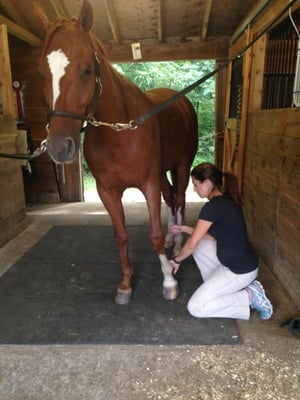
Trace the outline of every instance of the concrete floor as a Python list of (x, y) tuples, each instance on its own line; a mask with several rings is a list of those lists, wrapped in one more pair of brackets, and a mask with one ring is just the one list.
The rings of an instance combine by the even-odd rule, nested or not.
[[(0, 400), (6, 400), (111, 400), (133, 400), (152, 399), (185, 400), (197, 399), (222, 400), (247, 399), (298, 400), (300, 391), (300, 339), (291, 335), (287, 328), (278, 327), (281, 322), (300, 313), (270, 271), (261, 260), (260, 267), (260, 277), (274, 306), (274, 316), (268, 321), (262, 321), (254, 311), (249, 321), (237, 321), (243, 341), (243, 345), (231, 346), (130, 346), (121, 345), (75, 346), (0, 346)], [(17, 237), (0, 249), (0, 275), (4, 273), (54, 225), (110, 224), (110, 220), (101, 203), (97, 202), (28, 207), (29, 227)], [(125, 207), (128, 225), (147, 224), (146, 203), (126, 198)], [(189, 202), (187, 206), (187, 223), (192, 224), (196, 220), (199, 210), (199, 203)]]

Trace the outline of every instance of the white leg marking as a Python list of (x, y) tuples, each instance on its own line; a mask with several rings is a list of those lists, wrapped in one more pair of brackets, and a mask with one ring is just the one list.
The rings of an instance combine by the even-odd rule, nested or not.
[[(167, 207), (168, 226), (168, 227), (175, 224), (176, 223), (176, 219), (174, 213), (173, 215), (171, 207)], [(167, 232), (165, 239), (165, 247), (168, 248), (172, 247), (174, 243), (174, 234), (168, 233)]]
[(53, 101), (52, 108), (54, 111), (55, 107), (55, 104), (60, 94), (60, 89), (59, 85), (60, 79), (64, 76), (66, 67), (67, 67), (70, 62), (69, 61), (66, 55), (59, 49), (54, 51), (53, 51), (49, 54), (47, 56), (48, 63), (50, 71), (52, 75), (52, 79)]
[[(183, 236), (182, 233), (179, 233), (175, 235), (175, 245), (173, 251), (173, 252), (175, 256), (180, 252), (182, 245), (183, 240)], [(183, 218), (181, 210), (181, 208), (179, 208), (176, 214), (176, 220), (177, 225), (182, 225), (183, 223)]]
[(166, 256), (164, 255), (159, 255), (159, 257), (161, 264), (161, 269), (164, 276), (163, 285), (165, 287), (173, 287), (177, 285), (177, 281), (174, 278), (172, 274), (172, 268)]

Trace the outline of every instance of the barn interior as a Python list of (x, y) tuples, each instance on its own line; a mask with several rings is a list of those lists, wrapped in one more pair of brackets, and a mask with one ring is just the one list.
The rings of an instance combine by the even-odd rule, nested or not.
[[(131, 44), (138, 44), (144, 61), (215, 59), (217, 67), (225, 65), (216, 75), (215, 161), (218, 166), (237, 174), (250, 239), (260, 256), (260, 277), (274, 305), (274, 315), (270, 321), (262, 321), (256, 314), (248, 321), (237, 321), (243, 343), (238, 346), (156, 346), (94, 345), (68, 346), (0, 345), (0, 394), (3, 399), (61, 399), (103, 398), (124, 399), (235, 399), (248, 398), (297, 399), (299, 391), (300, 363), (299, 338), (279, 324), (300, 314), (299, 213), (299, 141), (300, 137), (299, 90), (299, 46), (300, 0), (204, 0), (154, 0), (126, 2), (122, 0), (89, 0), (94, 12), (94, 31), (106, 47), (111, 62), (131, 62), (135, 60)], [(110, 220), (101, 202), (84, 202), (81, 159), (71, 165), (54, 167), (46, 153), (35, 158), (31, 166), (34, 172), (33, 179), (27, 180), (23, 173), (26, 161), (0, 157), (0, 274), (4, 274), (55, 225), (86, 225), (96, 223), (109, 226)], [(46, 135), (45, 123), (47, 110), (37, 64), (43, 38), (33, 17), (32, 0), (1, 0), (0, 5), (0, 96), (1, 100), (0, 129), (0, 153), (18, 154), (36, 150)], [(70, 18), (78, 15), (82, 2), (75, 0), (38, 0), (51, 20), (61, 17)], [(147, 212), (144, 203), (133, 194), (125, 203), (128, 225), (147, 225)], [(191, 194), (187, 209), (187, 223), (193, 223), (198, 216), (199, 204)]]

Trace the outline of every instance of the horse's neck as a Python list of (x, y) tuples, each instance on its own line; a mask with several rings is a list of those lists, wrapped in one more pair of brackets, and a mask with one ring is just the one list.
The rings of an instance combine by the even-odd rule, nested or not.
[(107, 59), (103, 59), (100, 64), (102, 87), (102, 94), (98, 103), (98, 107), (97, 111), (102, 115), (100, 117), (106, 116), (119, 118), (119, 121), (112, 121), (115, 122), (129, 122), (125, 119), (131, 119), (136, 117), (136, 104), (140, 105), (148, 101), (144, 92), (113, 68)]

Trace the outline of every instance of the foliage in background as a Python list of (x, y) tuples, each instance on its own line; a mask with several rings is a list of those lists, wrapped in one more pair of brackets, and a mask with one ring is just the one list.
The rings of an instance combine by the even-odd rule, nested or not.
[[(113, 65), (119, 72), (125, 75), (140, 88), (144, 91), (159, 87), (167, 87), (179, 91), (183, 89), (215, 69), (215, 62), (211, 60), (195, 61), (149, 62), (139, 62), (116, 64)], [(199, 142), (198, 151), (193, 164), (195, 165), (203, 161), (209, 161), (214, 162), (214, 143), (215, 107), (215, 78), (212, 77), (199, 86), (187, 94), (197, 113), (198, 119), (198, 130)], [(84, 175), (88, 174), (88, 168), (84, 160)]]

